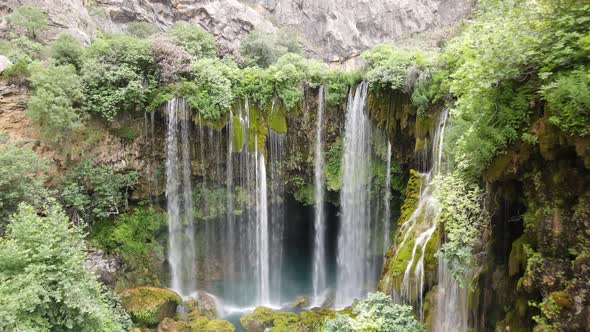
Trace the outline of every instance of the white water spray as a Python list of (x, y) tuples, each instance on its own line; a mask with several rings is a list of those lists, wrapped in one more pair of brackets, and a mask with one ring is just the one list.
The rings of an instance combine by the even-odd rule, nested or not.
[[(324, 199), (324, 158), (322, 129), (323, 125), (324, 101), (324, 86), (320, 86), (318, 96), (318, 109), (316, 123), (315, 162), (314, 160), (314, 185), (315, 201), (314, 228), (315, 234), (314, 243), (313, 266), (313, 297), (315, 302), (319, 301), (320, 296), (326, 287), (326, 264), (325, 243), (324, 243), (326, 228), (325, 222)], [(314, 303), (315, 306), (320, 303)]]
[(370, 277), (373, 271), (370, 263), (369, 240), (371, 223), (369, 202), (371, 143), (371, 129), (369, 119), (365, 110), (366, 106), (368, 84), (364, 81), (356, 89), (354, 97), (351, 90), (348, 99), (345, 129), (342, 185), (341, 192), (341, 225), (338, 239), (336, 307), (344, 307), (350, 305), (354, 299), (360, 299), (364, 297), (369, 287)]

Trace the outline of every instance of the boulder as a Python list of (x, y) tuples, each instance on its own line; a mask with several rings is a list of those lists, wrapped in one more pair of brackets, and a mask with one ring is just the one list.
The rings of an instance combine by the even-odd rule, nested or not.
[(304, 308), (309, 306), (309, 302), (307, 297), (303, 296), (300, 296), (296, 298), (293, 304), (293, 307), (298, 308)]
[(249, 332), (264, 332), (266, 328), (270, 328), (273, 324), (274, 316), (273, 310), (269, 308), (265, 307), (257, 307), (253, 313), (244, 316), (240, 318), (240, 323), (244, 329)]
[(185, 323), (184, 322), (176, 321), (170, 318), (164, 318), (160, 324), (158, 326), (157, 332), (191, 332), (191, 330), (189, 326)]
[(133, 321), (140, 326), (156, 326), (166, 318), (173, 318), (176, 313), (177, 306), (182, 303), (182, 298), (176, 293), (168, 289), (153, 287), (139, 287), (126, 290), (121, 293), (122, 305), (129, 313)]
[(87, 253), (87, 257), (85, 262), (86, 268), (90, 271), (94, 273), (98, 276), (99, 281), (107, 285), (112, 285), (115, 281), (115, 275), (117, 271), (121, 270), (122, 264), (121, 259), (116, 255), (107, 255), (101, 250), (97, 248), (88, 248)]
[(0, 55), (0, 73), (1, 73), (5, 70), (12, 65), (12, 63), (6, 56)]
[(200, 290), (197, 294), (196, 298), (189, 298), (184, 304), (186, 308), (186, 312), (188, 313), (189, 319), (195, 319), (199, 317), (204, 317), (210, 320), (213, 320), (219, 318), (220, 314), (218, 310), (215, 298), (211, 295)]

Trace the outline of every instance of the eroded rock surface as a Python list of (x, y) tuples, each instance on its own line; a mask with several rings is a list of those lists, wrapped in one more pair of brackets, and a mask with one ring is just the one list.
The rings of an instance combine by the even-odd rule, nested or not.
[[(216, 0), (202, 1), (174, 0), (52, 0), (9, 0), (0, 5), (0, 14), (7, 14), (15, 7), (23, 3), (38, 5), (49, 13), (49, 28), (40, 38), (44, 40), (52, 40), (59, 31), (66, 31), (87, 41), (99, 31), (117, 32), (125, 31), (128, 23), (134, 21), (150, 22), (163, 29), (176, 21), (183, 20), (199, 24), (215, 36), (222, 53), (234, 52), (239, 46), (241, 39), (255, 28), (268, 33), (282, 28), (297, 32), (308, 53), (322, 59), (337, 62), (352, 58), (380, 42), (410, 34), (441, 29), (464, 17), (471, 9), (470, 0), (382, 0), (378, 1), (360, 0)], [(6, 19), (0, 19), (0, 37), (8, 33)]]

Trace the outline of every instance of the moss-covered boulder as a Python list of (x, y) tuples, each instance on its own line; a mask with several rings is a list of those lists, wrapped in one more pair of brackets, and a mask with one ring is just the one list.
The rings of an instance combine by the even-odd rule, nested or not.
[(160, 332), (191, 332), (191, 330), (188, 325), (184, 322), (180, 321), (176, 321), (170, 318), (165, 318), (159, 323), (157, 331)]
[(240, 323), (244, 329), (245, 329), (249, 332), (263, 332), (267, 328), (271, 327), (273, 322), (274, 317), (274, 313), (272, 309), (265, 307), (257, 307), (253, 313), (244, 316), (240, 318)]
[(184, 304), (185, 308), (188, 313), (189, 319), (195, 319), (199, 317), (204, 317), (210, 320), (213, 320), (219, 318), (218, 310), (216, 306), (215, 299), (210, 295), (204, 292), (200, 291), (197, 296), (197, 298), (189, 298)]
[(182, 298), (176, 293), (168, 289), (153, 287), (139, 287), (126, 290), (121, 293), (122, 305), (129, 313), (133, 321), (140, 326), (156, 326), (166, 318), (173, 318), (176, 313), (177, 306), (182, 303)]

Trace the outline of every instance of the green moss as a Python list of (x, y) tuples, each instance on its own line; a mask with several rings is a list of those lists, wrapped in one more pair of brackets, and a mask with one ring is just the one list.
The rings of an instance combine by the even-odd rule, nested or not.
[(248, 147), (250, 151), (254, 151), (257, 149), (262, 153), (266, 154), (266, 141), (268, 133), (267, 125), (258, 107), (254, 105), (250, 105), (249, 116), (250, 116), (249, 121), (250, 121), (249, 136)]
[[(235, 331), (235, 327), (228, 321), (224, 320), (211, 320), (203, 327), (202, 331), (205, 332), (233, 332)], [(193, 330), (193, 332), (197, 332), (195, 331)]]
[(173, 291), (167, 289), (152, 287), (139, 287), (126, 290), (121, 293), (122, 305), (129, 313), (133, 321), (141, 326), (151, 326), (155, 325), (159, 322), (168, 317), (173, 317), (176, 312), (176, 307), (183, 302), (181, 297)]
[(324, 168), (327, 189), (331, 191), (339, 191), (341, 186), (341, 168), (343, 152), (343, 142), (341, 137), (328, 147), (326, 155), (325, 167)]
[(208, 325), (209, 321), (210, 320), (205, 317), (199, 317), (189, 322), (189, 327), (191, 330), (191, 332), (202, 332), (207, 325)]
[(264, 307), (257, 307), (253, 313), (244, 316), (240, 318), (240, 323), (244, 329), (250, 332), (261, 332), (268, 328), (272, 326), (273, 321), (274, 317), (274, 313), (272, 309)]
[(270, 330), (270, 332), (292, 332), (295, 326), (299, 323), (300, 319), (298, 315), (292, 312), (279, 312), (274, 315), (273, 322), (273, 326)]
[(241, 122), (238, 116), (234, 115), (233, 117), (231, 138), (232, 140), (232, 148), (234, 152), (241, 152), (244, 146), (245, 139), (244, 134), (244, 127)]
[(527, 236), (523, 235), (512, 243), (512, 248), (509, 256), (508, 267), (508, 272), (509, 276), (513, 276), (523, 273), (526, 266), (527, 257), (523, 245), (527, 243), (526, 237)]
[(286, 111), (280, 102), (275, 107), (274, 111), (268, 112), (267, 119), (266, 119), (269, 128), (277, 133), (282, 134), (288, 133), (287, 132)]

